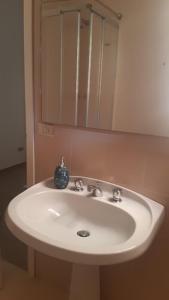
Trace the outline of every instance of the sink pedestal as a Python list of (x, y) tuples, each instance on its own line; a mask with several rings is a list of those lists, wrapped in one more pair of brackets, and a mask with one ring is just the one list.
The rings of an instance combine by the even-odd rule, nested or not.
[(85, 265), (73, 264), (72, 274), (70, 292), (69, 300), (100, 300), (100, 277), (99, 266), (91, 266)]

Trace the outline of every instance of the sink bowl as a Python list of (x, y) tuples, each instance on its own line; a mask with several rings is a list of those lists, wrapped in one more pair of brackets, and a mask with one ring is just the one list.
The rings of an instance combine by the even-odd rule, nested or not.
[[(164, 216), (164, 207), (161, 205), (141, 195), (122, 187), (122, 202), (114, 203), (112, 200), (112, 194), (113, 184), (101, 181), (99, 183), (103, 191), (103, 197), (93, 197), (87, 190), (87, 185), (96, 183), (96, 180), (89, 178), (83, 178), (85, 183), (84, 190), (78, 192), (73, 190), (74, 182), (74, 178), (71, 176), (71, 180), (66, 190), (58, 190), (54, 188), (52, 179), (49, 179), (30, 188), (12, 200), (8, 207), (6, 215), (6, 222), (9, 228), (17, 237), (28, 245), (37, 250), (51, 256), (72, 262), (81, 268), (75, 271), (77, 280), (79, 273), (84, 272), (84, 265), (88, 266), (93, 266), (107, 265), (124, 262), (135, 258), (144, 253), (151, 243)], [(98, 292), (96, 296), (91, 295), (91, 299), (99, 299)], [(69, 299), (77, 299), (74, 295)], [(90, 273), (87, 271), (87, 279)]]

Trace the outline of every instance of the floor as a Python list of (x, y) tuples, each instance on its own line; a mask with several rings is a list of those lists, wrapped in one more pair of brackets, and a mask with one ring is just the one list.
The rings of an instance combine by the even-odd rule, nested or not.
[(0, 291), (0, 299), (3, 300), (38, 300), (36, 299), (45, 300), (68, 300), (68, 293), (64, 292), (63, 290), (59, 290), (55, 285), (50, 284), (38, 279), (33, 279), (29, 278), (29, 276), (26, 272), (11, 264), (6, 262), (3, 262), (4, 275), (3, 278), (4, 278), (3, 283), (3, 287)]
[(8, 204), (13, 198), (24, 190), (26, 183), (26, 164), (24, 163), (4, 170), (0, 170), (0, 247), (2, 251), (2, 255), (4, 259), (26, 270), (27, 264), (27, 250), (26, 246), (15, 238), (10, 232), (7, 228), (4, 219), (5, 211)]

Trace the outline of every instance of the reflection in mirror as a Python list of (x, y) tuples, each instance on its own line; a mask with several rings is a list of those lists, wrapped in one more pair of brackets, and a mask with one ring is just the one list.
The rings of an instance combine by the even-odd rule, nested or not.
[(78, 94), (76, 93), (77, 89), (77, 83), (78, 71), (77, 67), (78, 63), (79, 41), (80, 43), (79, 37), (80, 17), (79, 12), (67, 12), (52, 16), (46, 16), (43, 18), (42, 29), (42, 118), (44, 122), (51, 123), (62, 123), (70, 125), (76, 125), (77, 108)]
[(79, 34), (80, 26), (80, 12), (72, 12), (68, 13), (63, 13), (63, 20), (62, 43), (62, 73), (61, 77), (62, 83), (62, 87), (61, 104), (60, 102), (61, 110), (61, 117), (60, 121), (62, 124), (73, 125), (77, 125), (77, 115), (78, 87), (79, 69), (78, 71), (79, 65), (79, 54), (80, 38)]
[(87, 101), (87, 97), (88, 77), (89, 55), (89, 51), (90, 31), (90, 16), (89, 11), (85, 10), (84, 10), (82, 11), (81, 12), (81, 16), (80, 37), (80, 56), (79, 75), (80, 73), (79, 80), (79, 87), (78, 108), (78, 126), (83, 127), (87, 126), (86, 125), (86, 117)]
[(118, 36), (118, 32), (119, 28), (116, 22), (105, 22), (105, 28), (103, 48), (103, 58), (102, 75), (100, 95), (99, 112), (99, 120), (98, 127), (101, 129), (112, 129), (112, 122), (114, 106), (115, 88), (116, 71), (117, 55)]
[(89, 70), (89, 74), (90, 78), (87, 103), (88, 104), (87, 108), (86, 121), (86, 126), (93, 128), (97, 128), (98, 122), (99, 103), (100, 93), (100, 89), (101, 69), (102, 61), (103, 39), (104, 23), (103, 19), (99, 16), (93, 13), (91, 15), (91, 45), (90, 43), (91, 51), (91, 57), (90, 55), (91, 63), (91, 67)]
[(43, 51), (42, 52), (41, 67), (42, 73), (41, 71), (42, 87), (42, 120), (47, 123), (55, 123), (60, 121), (60, 85), (61, 81), (60, 72), (61, 50), (60, 52), (61, 44), (60, 34), (61, 30), (61, 16), (52, 16), (50, 17), (44, 17), (42, 21), (42, 47)]
[(118, 24), (115, 22), (109, 22), (99, 16), (93, 14), (92, 20), (93, 24), (92, 29), (92, 37), (91, 60), (90, 83), (88, 105), (88, 109), (86, 121), (86, 127), (106, 129), (112, 129), (113, 104), (114, 96), (114, 89), (116, 69), (117, 52), (118, 32)]
[(118, 35), (118, 22), (114, 18), (106, 15), (99, 10), (95, 9), (90, 5), (83, 5), (79, 10), (76, 5), (70, 9), (69, 7), (56, 10), (49, 10), (44, 13), (42, 19), (42, 57), (41, 61), (42, 69), (42, 121), (47, 123), (72, 125), (85, 127), (107, 129), (112, 130), (113, 103), (114, 97), (114, 89), (116, 70)]

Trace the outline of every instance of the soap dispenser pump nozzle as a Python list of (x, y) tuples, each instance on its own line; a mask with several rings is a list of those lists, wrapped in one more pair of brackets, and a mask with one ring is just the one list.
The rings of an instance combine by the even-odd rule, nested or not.
[(61, 165), (59, 165), (63, 168), (65, 166), (64, 161), (64, 157), (62, 155), (61, 160)]

